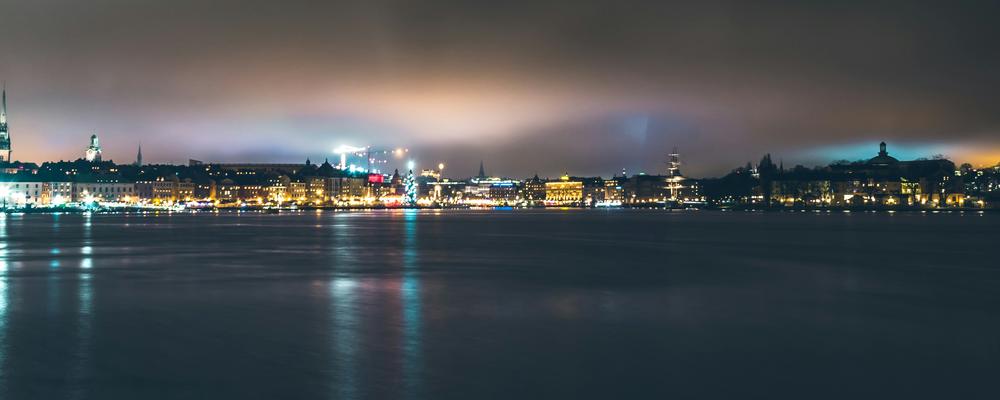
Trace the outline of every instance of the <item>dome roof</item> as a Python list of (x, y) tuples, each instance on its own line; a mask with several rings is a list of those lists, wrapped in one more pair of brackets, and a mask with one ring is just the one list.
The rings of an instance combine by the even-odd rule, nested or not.
[(899, 160), (893, 157), (888, 155), (886, 148), (886, 143), (882, 142), (880, 145), (880, 150), (877, 156), (872, 158), (867, 161), (867, 164), (877, 166), (884, 166), (893, 165), (899, 162)]

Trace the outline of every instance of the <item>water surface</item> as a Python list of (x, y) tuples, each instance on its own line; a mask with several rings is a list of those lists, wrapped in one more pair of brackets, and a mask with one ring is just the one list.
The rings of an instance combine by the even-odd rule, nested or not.
[(0, 399), (139, 399), (192, 398), (233, 399), (446, 398), (996, 398), (1000, 373), (1000, 279), (998, 215), (971, 213), (744, 213), (619, 210), (550, 210), (542, 211), (410, 211), (116, 215), (0, 215)]

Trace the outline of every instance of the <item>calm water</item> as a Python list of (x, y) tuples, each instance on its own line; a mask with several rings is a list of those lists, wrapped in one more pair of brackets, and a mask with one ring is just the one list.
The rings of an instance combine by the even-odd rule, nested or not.
[(457, 211), (305, 212), (296, 214), (52, 215), (8, 215), (0, 221), (0, 399), (121, 399), (204, 398), (220, 399), (449, 398), (996, 398), (1000, 392), (1000, 215), (978, 214), (749, 213), (573, 210), (569, 211)]

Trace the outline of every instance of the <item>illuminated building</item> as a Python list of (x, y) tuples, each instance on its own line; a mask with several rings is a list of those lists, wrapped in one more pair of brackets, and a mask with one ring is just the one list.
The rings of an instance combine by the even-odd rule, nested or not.
[(583, 195), (584, 183), (579, 180), (573, 180), (567, 175), (562, 176), (558, 181), (551, 181), (545, 183), (546, 202), (556, 204), (573, 204), (583, 202)]
[(307, 178), (306, 177), (305, 185), (306, 195), (306, 201), (313, 204), (321, 205), (330, 201), (326, 186), (326, 178), (321, 176), (312, 176)]
[(624, 194), (623, 185), (625, 178), (614, 177), (604, 181), (604, 201), (609, 202), (616, 202), (620, 204), (624, 201)]
[(72, 201), (73, 183), (66, 181), (51, 181), (43, 183), (42, 200), (42, 204), (49, 205), (60, 205)]
[(267, 194), (265, 199), (270, 203), (275, 203), (279, 204), (284, 202), (289, 201), (289, 189), (291, 181), (290, 178), (284, 175), (281, 175), (276, 177), (271, 177), (267, 182), (265, 189)]
[(307, 202), (307, 184), (304, 182), (294, 181), (290, 181), (288, 184), (287, 197), (288, 201), (291, 201), (300, 204)]
[[(789, 171), (779, 168), (762, 169), (761, 190), (769, 204), (777, 206), (923, 207), (943, 207), (962, 206), (965, 201), (961, 174), (956, 175), (956, 169), (951, 161), (942, 159), (901, 161), (889, 155), (886, 144), (882, 142), (876, 156), (866, 161), (845, 164), (839, 163), (823, 168), (810, 169), (799, 166)], [(770, 170), (764, 175), (763, 170)]]
[(5, 208), (17, 208), (24, 207), (28, 205), (41, 205), (44, 197), (45, 183), (43, 182), (23, 180), (10, 181), (0, 182), (0, 203)]
[(263, 204), (267, 193), (265, 187), (259, 184), (247, 183), (249, 184), (240, 184), (238, 187), (238, 198), (239, 200), (248, 204)]
[(540, 179), (537, 174), (532, 178), (525, 181), (522, 188), (522, 199), (530, 203), (537, 203), (545, 200), (546, 194), (545, 182)]
[(216, 200), (220, 203), (226, 204), (229, 203), (235, 203), (240, 200), (239, 193), (239, 186), (231, 179), (226, 178), (218, 182), (216, 188)]
[(153, 180), (140, 181), (135, 183), (135, 194), (140, 199), (155, 204), (171, 204), (182, 202), (190, 201), (194, 199), (195, 185), (190, 178), (181, 179), (175, 175), (161, 176)]
[(495, 177), (491, 177), (481, 178), (477, 177), (471, 179), (466, 184), (462, 196), (464, 200), (475, 200), (479, 203), (483, 203), (483, 201), (494, 200), (501, 202), (508, 202), (515, 201), (518, 196), (517, 188), (518, 182), (513, 180)]
[(450, 181), (446, 179), (438, 182), (428, 182), (428, 196), (434, 201), (444, 203), (449, 203), (456, 202), (462, 199), (464, 193), (463, 191), (466, 186), (466, 182), (454, 181)]
[(85, 160), (91, 162), (101, 162), (102, 158), (101, 156), (102, 150), (99, 144), (99, 140), (96, 134), (92, 134), (90, 138), (90, 143), (85, 152)]
[(216, 181), (212, 179), (208, 179), (206, 180), (194, 183), (194, 190), (192, 198), (196, 200), (208, 200), (213, 201), (217, 200), (218, 195), (217, 194), (218, 186)]
[(504, 180), (496, 182), (490, 184), (489, 193), (489, 198), (497, 202), (510, 203), (518, 200), (518, 186), (515, 181), (507, 180)]
[(605, 191), (604, 180), (599, 177), (581, 177), (574, 179), (581, 181), (583, 184), (583, 190), (582, 194), (583, 200), (583, 205), (592, 206), (597, 203), (605, 201)]
[(369, 191), (368, 181), (367, 177), (351, 177), (334, 177), (326, 179), (325, 189), (332, 200), (342, 202), (362, 202), (372, 195)]
[(115, 202), (119, 203), (132, 202), (136, 201), (135, 184), (128, 182), (122, 182), (112, 177), (101, 177), (73, 183), (72, 188), (71, 202)]

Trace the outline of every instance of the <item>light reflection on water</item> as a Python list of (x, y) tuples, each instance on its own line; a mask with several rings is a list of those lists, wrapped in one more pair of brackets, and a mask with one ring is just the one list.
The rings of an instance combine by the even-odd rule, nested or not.
[(77, 284), (78, 303), (76, 327), (77, 338), (75, 345), (75, 350), (70, 370), (69, 377), (72, 389), (70, 398), (85, 398), (87, 394), (87, 386), (83, 384), (92, 370), (90, 363), (93, 358), (93, 320), (94, 316), (92, 276), (91, 269), (93, 265), (92, 230), (92, 213), (85, 213), (83, 217), (82, 230), (82, 240), (80, 246), (80, 267), (78, 271)]
[[(61, 261), (59, 257), (61, 250), (59, 247), (52, 247), (49, 252), (53, 256), (49, 262), (49, 270), (47, 276), (48, 300), (47, 309), (50, 318), (56, 318), (60, 308), (61, 292), (61, 278), (59, 269), (61, 265)], [(57, 213), (52, 215), (51, 229), (52, 231), (51, 237), (59, 238), (62, 234), (60, 219), (61, 215)], [(59, 241), (52, 241), (58, 245)]]
[(329, 334), (332, 341), (332, 349), (333, 373), (330, 384), (333, 389), (332, 398), (358, 398), (359, 382), (360, 378), (358, 374), (359, 366), (358, 351), (361, 345), (359, 341), (361, 325), (359, 318), (359, 305), (357, 301), (357, 280), (351, 276), (351, 269), (358, 260), (359, 253), (352, 248), (352, 235), (349, 214), (339, 214), (334, 217), (331, 227), (333, 241), (330, 247), (333, 263), (332, 279), (329, 284), (330, 292), (331, 328)]
[(403, 369), (404, 397), (411, 398), (420, 398), (420, 392), (421, 352), (421, 317), (422, 310), (419, 272), (417, 216), (417, 210), (406, 210), (404, 216), (403, 265), (403, 282), (400, 288), (403, 305), (404, 322)]
[(941, 378), (892, 387), (905, 396), (931, 381), (928, 393), (942, 394), (952, 387), (982, 388), (977, 379), (994, 376), (997, 350), (1000, 272), (987, 263), (995, 240), (995, 216), (834, 215), (678, 214), (602, 211), (504, 213), (399, 210), (380, 212), (326, 212), (290, 214), (0, 216), (0, 398), (640, 398), (693, 397), (705, 390), (719, 398), (761, 397), (796, 381), (799, 389), (822, 386), (828, 380), (852, 383), (837, 390), (842, 399), (887, 392), (880, 383), (901, 382), (931, 371)]
[(8, 242), (7, 229), (8, 217), (6, 213), (0, 213), (0, 394), (5, 393), (8, 379), (7, 375), (8, 367), (7, 363), (8, 341), (8, 313), (9, 303), (8, 274), (9, 264), (7, 259), (8, 255)]

